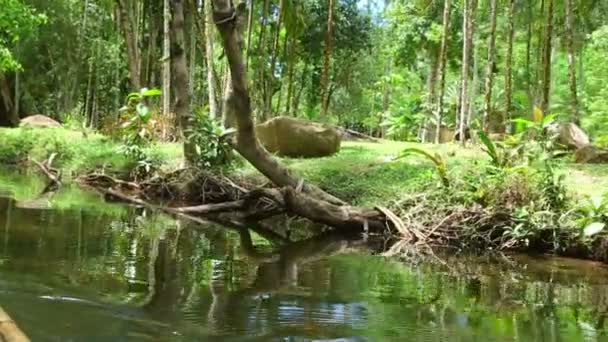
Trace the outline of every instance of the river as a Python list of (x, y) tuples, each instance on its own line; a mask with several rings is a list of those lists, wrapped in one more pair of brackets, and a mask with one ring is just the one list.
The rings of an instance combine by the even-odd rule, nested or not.
[(217, 226), (194, 225), (141, 209), (106, 203), (97, 195), (72, 187), (40, 197), (44, 184), (34, 177), (0, 171), (0, 305), (34, 341), (608, 341), (605, 319), (608, 312), (608, 269), (600, 264), (561, 258), (510, 255), (442, 257), (440, 262), (413, 263), (376, 256), (366, 241), (326, 235), (277, 248), (254, 233), (240, 232)]

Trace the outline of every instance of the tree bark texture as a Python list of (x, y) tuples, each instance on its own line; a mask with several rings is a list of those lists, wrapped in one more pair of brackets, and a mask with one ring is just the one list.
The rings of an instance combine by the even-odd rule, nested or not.
[(514, 24), (515, 0), (509, 0), (508, 7), (507, 22), (508, 20), (507, 45), (506, 65), (505, 76), (505, 110), (504, 114), (508, 123), (512, 117), (512, 107), (513, 93), (512, 88), (513, 70), (513, 49), (515, 29)]
[(190, 84), (185, 46), (184, 21), (184, 2), (187, 0), (171, 0), (171, 20), (170, 24), (171, 34), (171, 58), (170, 58), (173, 76), (173, 88), (175, 92), (175, 111), (180, 127), (180, 132), (183, 143), (184, 151), (184, 156), (187, 164), (191, 165), (196, 159), (196, 149), (190, 138), (190, 134), (192, 131), (192, 116), (190, 104)]
[(546, 114), (549, 112), (550, 108), (551, 73), (552, 67), (552, 54), (553, 50), (552, 46), (553, 24), (554, 4), (554, 0), (547, 0), (547, 8), (545, 29), (542, 67), (543, 69), (543, 76), (542, 95), (541, 110)]
[(447, 56), (451, 8), (451, 0), (445, 0), (443, 14), (443, 24), (442, 37), (439, 56), (439, 65), (438, 69), (439, 73), (438, 80), (439, 78), (439, 91), (437, 103), (435, 130), (436, 128), (435, 137), (435, 143), (439, 143), (440, 131), (443, 118), (446, 72)]
[(566, 14), (566, 40), (568, 60), (568, 68), (569, 84), (571, 96), (571, 114), (573, 122), (580, 125), (579, 109), (577, 88), (576, 65), (574, 42), (574, 27), (573, 0), (565, 0)]
[(496, 49), (496, 30), (497, 8), (497, 0), (490, 0), (490, 14), (491, 18), (490, 29), (490, 34), (488, 44), (488, 53), (486, 70), (485, 81), (484, 110), (484, 130), (488, 131), (488, 129), (495, 129), (495, 127), (487, 127), (491, 123), (489, 122), (502, 124), (502, 119), (497, 117), (493, 121), (491, 117), (493, 115), (492, 110), (492, 96), (494, 76), (494, 69)]
[(219, 108), (214, 67), (214, 36), (213, 11), (211, 1), (213, 0), (204, 0), (204, 19), (205, 24), (204, 28), (205, 36), (205, 45), (207, 68), (207, 78), (208, 100), (210, 117), (214, 119), (219, 119), (220, 115)]
[(135, 91), (139, 91), (141, 88), (141, 63), (140, 52), (138, 44), (136, 23), (134, 20), (134, 14), (132, 10), (133, 7), (129, 0), (117, 0), (119, 19), (119, 23), (123, 32), (123, 34), (127, 50), (128, 64), (131, 84)]
[(321, 117), (326, 119), (328, 112), (329, 102), (330, 98), (329, 93), (329, 77), (331, 61), (332, 50), (333, 40), (334, 12), (335, 4), (335, 0), (328, 0), (328, 11), (327, 30), (325, 39), (324, 56), (323, 71), (321, 81), (321, 98), (322, 104)]

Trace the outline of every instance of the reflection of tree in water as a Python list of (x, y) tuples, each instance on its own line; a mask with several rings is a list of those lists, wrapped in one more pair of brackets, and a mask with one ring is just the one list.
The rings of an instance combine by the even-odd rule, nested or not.
[[(274, 301), (273, 295), (278, 294), (282, 296), (303, 296), (309, 294), (298, 292), (298, 272), (301, 265), (337, 253), (362, 246), (361, 241), (348, 239), (337, 234), (325, 235), (301, 241), (287, 244), (273, 252), (259, 252), (252, 243), (250, 232), (246, 230), (239, 231), (241, 250), (248, 260), (244, 274), (240, 274), (234, 269), (236, 263), (229, 257), (225, 260), (211, 260), (206, 290), (199, 285), (206, 281), (201, 279), (197, 273), (201, 272), (201, 258), (197, 257), (196, 243), (197, 237), (188, 228), (180, 231), (167, 231), (166, 235), (150, 242), (149, 293), (143, 308), (154, 317), (168, 319), (167, 314), (185, 311), (191, 316), (191, 311), (197, 311), (199, 315), (197, 321), (204, 324), (212, 333), (217, 334), (230, 330), (246, 330), (253, 325), (267, 325), (266, 319), (277, 319), (279, 302)], [(214, 242), (215, 247), (219, 245), (225, 255), (230, 255), (230, 240), (224, 238)], [(248, 285), (237, 288), (236, 284), (242, 281), (249, 278)], [(189, 285), (184, 282), (190, 281)]]

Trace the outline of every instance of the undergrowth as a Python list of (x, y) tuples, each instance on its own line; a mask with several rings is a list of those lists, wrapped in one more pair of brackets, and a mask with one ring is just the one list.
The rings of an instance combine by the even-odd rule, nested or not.
[[(0, 128), (0, 165), (7, 166), (15, 166), (31, 158), (40, 161), (46, 160), (53, 153), (57, 154), (53, 166), (62, 170), (65, 175), (77, 175), (92, 171), (102, 170), (115, 173), (127, 173), (135, 167), (136, 161), (130, 159), (125, 155), (118, 152), (118, 145), (109, 138), (99, 134), (72, 130), (61, 128), (46, 128), (42, 129), (22, 127), (23, 128)], [(149, 147), (151, 157), (163, 162), (168, 167), (177, 167), (181, 160), (181, 147), (177, 144), (157, 144)]]

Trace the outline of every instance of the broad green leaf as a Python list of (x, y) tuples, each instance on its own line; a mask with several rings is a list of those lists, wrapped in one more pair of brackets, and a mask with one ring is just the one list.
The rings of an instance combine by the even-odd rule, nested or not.
[(150, 89), (145, 89), (144, 87), (145, 91), (143, 91), (143, 88), (141, 95), (144, 97), (153, 97), (162, 95), (162, 91), (156, 88)]
[(600, 232), (604, 229), (605, 225), (604, 223), (599, 222), (595, 222), (588, 225), (584, 228), (584, 235), (588, 237), (592, 236)]

